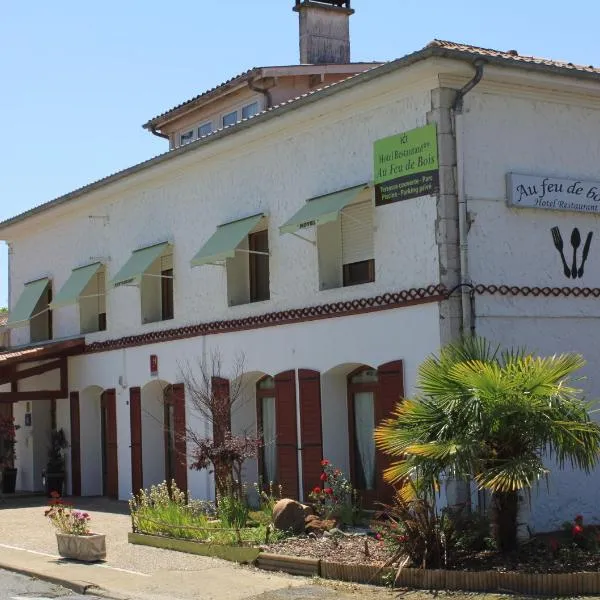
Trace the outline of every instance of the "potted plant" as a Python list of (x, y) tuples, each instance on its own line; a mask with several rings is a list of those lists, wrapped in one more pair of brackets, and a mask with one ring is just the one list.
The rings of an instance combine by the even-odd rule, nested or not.
[(76, 510), (70, 504), (66, 504), (57, 492), (52, 492), (49, 506), (45, 512), (45, 516), (49, 518), (55, 528), (59, 555), (66, 558), (88, 562), (106, 559), (106, 548), (105, 535), (91, 532), (89, 525), (90, 517), (88, 513)]
[(51, 432), (50, 443), (48, 450), (48, 459), (45, 472), (45, 482), (47, 496), (51, 497), (53, 492), (61, 496), (63, 491), (65, 476), (65, 463), (64, 450), (69, 446), (63, 428), (57, 430), (56, 429)]
[(16, 456), (15, 450), (16, 442), (16, 431), (20, 427), (14, 424), (14, 418), (10, 417), (0, 417), (0, 468), (2, 472), (1, 480), (2, 484), (2, 493), (6, 494), (15, 492), (16, 485), (17, 469), (13, 467)]

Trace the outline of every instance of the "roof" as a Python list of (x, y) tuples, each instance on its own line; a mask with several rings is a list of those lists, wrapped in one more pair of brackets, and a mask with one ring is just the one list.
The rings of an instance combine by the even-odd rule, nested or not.
[(59, 341), (8, 351), (0, 352), (0, 366), (4, 367), (14, 363), (27, 362), (51, 358), (58, 356), (67, 356), (83, 352), (85, 345), (85, 341), (82, 337), (76, 339)]
[(367, 83), (377, 78), (429, 58), (438, 57), (465, 61), (471, 63), (477, 60), (484, 60), (489, 64), (582, 79), (592, 80), (600, 83), (600, 69), (592, 66), (584, 66), (552, 60), (520, 55), (513, 51), (500, 51), (435, 39), (422, 49), (390, 62), (375, 66), (367, 70), (282, 103), (234, 125), (220, 129), (191, 143), (184, 145), (112, 174), (57, 198), (41, 204), (11, 218), (0, 222), (0, 232), (17, 223), (61, 205), (75, 200), (86, 194), (104, 187), (159, 164), (171, 160), (189, 152), (193, 152), (207, 144), (280, 116), (288, 112), (318, 101), (324, 98), (355, 86)]
[(383, 64), (382, 62), (361, 62), (359, 63), (305, 65), (272, 66), (264, 67), (254, 67), (221, 83), (214, 87), (201, 93), (148, 120), (142, 127), (151, 130), (159, 127), (160, 123), (173, 118), (193, 108), (197, 105), (202, 104), (213, 98), (220, 96), (225, 92), (249, 81), (266, 77), (274, 77), (286, 74), (279, 71), (304, 70), (308, 68), (318, 73), (325, 71), (334, 72), (342, 72), (350, 67), (355, 67), (361, 71), (368, 67)]

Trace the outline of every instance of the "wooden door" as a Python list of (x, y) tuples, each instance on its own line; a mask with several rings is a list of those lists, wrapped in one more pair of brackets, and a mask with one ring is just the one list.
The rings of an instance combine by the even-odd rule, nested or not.
[(304, 499), (307, 500), (311, 491), (321, 484), (320, 477), (322, 471), (321, 464), (323, 457), (321, 404), (320, 372), (302, 369), (298, 371), (299, 383), (301, 432), (302, 466)]
[(117, 436), (116, 401), (116, 394), (114, 388), (103, 392), (101, 396), (102, 430), (102, 438), (103, 488), (103, 495), (113, 498), (118, 498), (118, 469)]
[(141, 408), (141, 391), (139, 387), (132, 387), (130, 390), (130, 426), (131, 448), (132, 487), (132, 493), (137, 494), (143, 487), (142, 429)]
[(71, 492), (73, 496), (81, 496), (81, 455), (80, 432), (80, 414), (79, 393), (75, 391), (70, 393), (69, 397), (70, 403), (70, 430), (71, 452), (71, 476), (72, 488)]

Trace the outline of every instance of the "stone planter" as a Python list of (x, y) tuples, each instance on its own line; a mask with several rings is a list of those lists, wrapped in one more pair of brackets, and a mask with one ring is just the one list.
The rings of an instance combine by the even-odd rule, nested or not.
[(59, 555), (66, 558), (88, 562), (92, 562), (105, 559), (106, 555), (106, 551), (105, 534), (75, 535), (56, 532), (57, 543)]

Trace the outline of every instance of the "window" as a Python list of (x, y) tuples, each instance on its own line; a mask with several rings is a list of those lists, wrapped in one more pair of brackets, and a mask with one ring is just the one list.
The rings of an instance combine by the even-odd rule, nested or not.
[(174, 281), (173, 260), (172, 253), (160, 255), (144, 273), (141, 283), (141, 299), (142, 323), (151, 323), (174, 318)]
[(250, 252), (249, 259), (250, 302), (264, 301), (270, 299), (269, 274), (269, 255), (268, 234), (267, 230), (249, 234), (249, 248)]
[(262, 445), (259, 457), (259, 476), (262, 482), (263, 486), (268, 487), (270, 483), (277, 481), (277, 448), (275, 382), (272, 377), (267, 376), (261, 379), (257, 384), (256, 392), (258, 433), (261, 437)]
[(195, 131), (191, 130), (190, 131), (180, 134), (180, 146), (186, 145), (194, 140), (194, 132)]
[(222, 126), (225, 127), (233, 125), (237, 122), (237, 111), (234, 111), (227, 114), (225, 114), (222, 118)]
[(92, 277), (79, 298), (80, 329), (81, 333), (89, 333), (106, 330), (106, 297), (105, 293), (106, 283), (106, 272), (104, 267), (101, 267), (96, 274)]
[(242, 119), (246, 119), (251, 117), (258, 113), (259, 111), (259, 105), (257, 101), (243, 107), (242, 110)]
[(52, 286), (50, 281), (40, 297), (36, 305), (30, 320), (30, 342), (39, 342), (53, 339), (53, 327), (52, 310), (48, 307), (52, 299)]
[(198, 138), (200, 138), (208, 135), (213, 132), (212, 131), (212, 122), (208, 122), (199, 126), (198, 131)]
[(362, 195), (362, 201), (350, 204), (341, 210), (340, 216), (337, 220), (317, 226), (317, 247), (318, 253), (320, 289), (323, 290), (374, 282), (375, 278), (373, 206), (371, 200), (365, 200)]
[(161, 270), (161, 300), (162, 320), (166, 320), (173, 319), (174, 315), (173, 302), (173, 268)]

